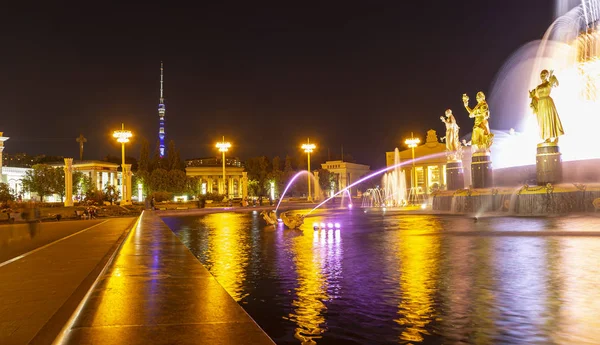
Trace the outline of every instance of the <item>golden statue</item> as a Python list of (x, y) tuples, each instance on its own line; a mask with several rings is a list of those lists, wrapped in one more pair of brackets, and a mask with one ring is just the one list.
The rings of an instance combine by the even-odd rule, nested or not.
[(547, 143), (558, 143), (558, 137), (565, 133), (553, 100), (550, 96), (551, 88), (559, 85), (557, 78), (553, 75), (553, 71), (543, 70), (540, 75), (542, 83), (528, 93), (531, 100), (530, 106), (533, 110), (534, 114), (536, 114), (538, 123), (540, 136), (543, 141)]
[(494, 134), (490, 132), (488, 121), (490, 114), (487, 102), (486, 103), (484, 93), (480, 91), (476, 94), (477, 104), (472, 110), (468, 105), (469, 97), (464, 93), (462, 99), (466, 110), (469, 112), (469, 117), (474, 119), (474, 124), (471, 141), (472, 146), (475, 148), (474, 152), (488, 152), (493, 142)]
[(445, 139), (447, 153), (449, 158), (453, 160), (459, 159), (462, 155), (462, 148), (461, 144), (459, 140), (459, 131), (460, 127), (458, 126), (450, 108), (445, 111), (445, 117), (443, 116), (440, 117), (441, 121), (446, 125), (446, 136), (440, 139)]

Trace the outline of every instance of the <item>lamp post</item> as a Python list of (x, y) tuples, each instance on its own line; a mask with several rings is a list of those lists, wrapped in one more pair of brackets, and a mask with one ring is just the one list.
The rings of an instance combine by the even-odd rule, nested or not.
[(414, 150), (420, 142), (420, 138), (414, 138), (414, 136), (412, 132), (411, 133), (411, 138), (409, 138), (405, 140), (405, 144), (412, 150), (412, 162), (411, 183), (411, 189), (413, 189), (414, 190), (416, 182), (416, 178), (415, 159), (415, 155)]
[(117, 142), (121, 143), (122, 149), (122, 199), (121, 204), (125, 205), (130, 204), (130, 196), (131, 192), (130, 181), (131, 178), (129, 169), (130, 165), (125, 164), (125, 143), (129, 142), (129, 140), (132, 136), (132, 132), (124, 129), (124, 125), (122, 122), (122, 128), (113, 132), (113, 137), (117, 139)]
[(308, 167), (308, 196), (307, 201), (312, 202), (310, 176), (311, 176), (310, 163), (310, 153), (316, 148), (315, 144), (311, 144), (309, 138), (307, 138), (307, 143), (302, 145), (302, 149), (307, 153)]
[(222, 142), (217, 142), (216, 146), (222, 154), (223, 177), (223, 189), (224, 193), (229, 197), (228, 192), (226, 189), (226, 180), (225, 159), (225, 154), (231, 146), (230, 142), (225, 142), (224, 135), (223, 138)]

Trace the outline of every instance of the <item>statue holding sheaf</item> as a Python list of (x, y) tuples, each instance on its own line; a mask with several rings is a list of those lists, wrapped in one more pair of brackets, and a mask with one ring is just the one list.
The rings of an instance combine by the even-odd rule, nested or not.
[(542, 83), (528, 93), (531, 100), (530, 106), (537, 117), (540, 138), (546, 143), (558, 143), (559, 136), (564, 135), (564, 130), (553, 100), (550, 96), (551, 88), (559, 85), (558, 79), (553, 75), (553, 71), (543, 70), (540, 74)]
[(494, 134), (490, 130), (488, 120), (490, 116), (490, 113), (488, 105), (485, 99), (485, 94), (481, 91), (477, 93), (476, 98), (478, 103), (474, 108), (470, 108), (468, 104), (469, 102), (469, 97), (465, 94), (463, 94), (462, 98), (465, 109), (469, 112), (469, 117), (474, 119), (474, 125), (472, 133), (471, 143), (474, 148), (474, 152), (488, 152), (493, 143)]

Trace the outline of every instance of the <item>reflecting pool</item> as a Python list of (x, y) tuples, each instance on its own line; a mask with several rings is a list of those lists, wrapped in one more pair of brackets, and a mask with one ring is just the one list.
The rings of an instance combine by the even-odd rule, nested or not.
[[(404, 215), (398, 213), (355, 209), (317, 211), (305, 219), (305, 224), (299, 231), (265, 225), (258, 213), (217, 213), (208, 215), (164, 218), (167, 224), (231, 295), (278, 344), (489, 344), (493, 343), (514, 344), (597, 344), (600, 323), (600, 217), (586, 216), (547, 218), (480, 218), (476, 223), (472, 218), (450, 216)], [(341, 229), (313, 229), (313, 223), (340, 222)]]

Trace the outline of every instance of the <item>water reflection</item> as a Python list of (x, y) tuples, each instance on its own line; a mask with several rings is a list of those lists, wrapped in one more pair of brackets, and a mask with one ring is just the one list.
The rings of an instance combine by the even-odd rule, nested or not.
[(325, 302), (339, 295), (339, 279), (341, 275), (341, 238), (339, 230), (327, 229), (315, 230), (307, 227), (303, 227), (300, 234), (292, 239), (291, 249), (297, 277), (297, 286), (295, 290), (295, 298), (292, 302), (293, 312), (289, 314), (289, 319), (296, 323), (295, 337), (303, 344), (314, 344), (326, 330), (325, 317), (327, 307)]
[(248, 290), (243, 287), (246, 277), (246, 270), (248, 263), (251, 245), (250, 244), (247, 218), (240, 214), (234, 213), (215, 213), (204, 216), (200, 221), (208, 233), (206, 240), (207, 246), (205, 253), (207, 259), (206, 264), (210, 271), (230, 295), (238, 302), (248, 295)]
[(436, 236), (422, 236), (422, 234), (436, 233), (440, 230), (439, 223), (435, 220), (419, 217), (408, 217), (402, 220), (401, 229), (395, 233), (399, 236), (396, 255), (398, 259), (398, 269), (400, 276), (399, 289), (398, 293), (400, 300), (398, 307), (398, 318), (393, 321), (401, 326), (400, 342), (420, 342), (424, 340), (424, 335), (429, 335), (428, 325), (436, 319), (436, 311), (433, 307), (433, 296), (435, 292), (438, 273), (440, 239)]
[[(278, 344), (383, 344), (400, 343), (423, 344), (528, 344), (532, 343), (569, 344), (597, 343), (596, 330), (600, 328), (600, 301), (597, 291), (600, 284), (600, 219), (591, 217), (533, 219), (527, 218), (482, 218), (477, 222), (461, 217), (410, 216), (397, 214), (325, 211), (310, 219), (300, 232), (271, 227), (255, 221), (251, 214), (216, 214), (182, 221), (177, 227), (180, 237), (236, 299), (245, 297), (243, 306)], [(310, 224), (335, 219), (342, 222), (342, 230), (313, 230)]]

